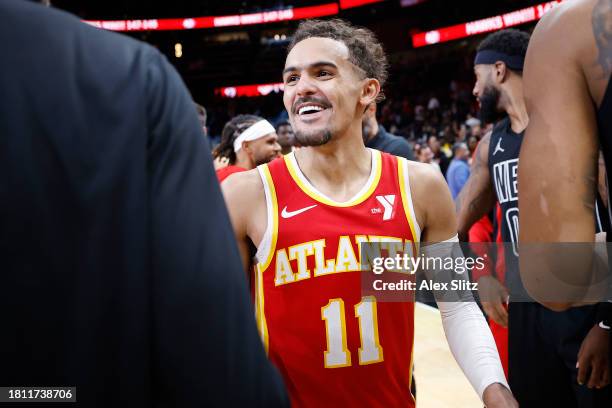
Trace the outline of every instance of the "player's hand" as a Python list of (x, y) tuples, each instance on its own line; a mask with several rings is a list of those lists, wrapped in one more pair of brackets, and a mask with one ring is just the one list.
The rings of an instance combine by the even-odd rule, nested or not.
[(508, 313), (505, 305), (509, 295), (507, 290), (495, 277), (484, 275), (478, 281), (478, 290), (484, 310), (488, 317), (494, 320), (498, 324), (506, 328), (508, 327)]
[(609, 356), (609, 341), (610, 332), (600, 327), (596, 324), (591, 329), (583, 341), (578, 353), (578, 360), (577, 364), (578, 372), (577, 380), (580, 385), (586, 384), (588, 388), (600, 388), (610, 384), (610, 374), (608, 362)]
[(483, 401), (486, 408), (514, 408), (519, 407), (519, 405), (508, 388), (499, 383), (495, 383), (488, 386), (485, 390), (483, 394)]
[(213, 161), (214, 169), (216, 170), (226, 167), (229, 163), (229, 159), (225, 157), (218, 157)]

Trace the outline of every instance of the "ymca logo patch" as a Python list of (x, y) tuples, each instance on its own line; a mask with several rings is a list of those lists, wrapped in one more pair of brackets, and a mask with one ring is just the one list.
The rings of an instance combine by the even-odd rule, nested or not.
[(383, 196), (376, 196), (377, 201), (382, 205), (382, 209), (378, 208), (374, 208), (371, 210), (372, 214), (376, 214), (383, 213), (383, 221), (387, 221), (393, 219), (395, 212), (395, 201), (396, 195), (385, 195)]

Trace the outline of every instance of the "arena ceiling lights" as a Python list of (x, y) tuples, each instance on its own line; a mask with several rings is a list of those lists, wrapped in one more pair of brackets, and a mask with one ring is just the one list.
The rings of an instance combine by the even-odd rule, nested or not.
[(206, 29), (211, 28), (243, 26), (313, 18), (337, 15), (340, 9), (352, 8), (374, 3), (378, 3), (386, 0), (341, 0), (336, 2), (306, 7), (290, 8), (238, 15), (214, 16), (194, 17), (163, 19), (108, 20), (84, 20), (88, 24), (111, 31), (152, 31)]
[(415, 48), (436, 44), (466, 37), (494, 31), (538, 20), (548, 11), (562, 1), (551, 1), (544, 3), (503, 14), (479, 20), (456, 25), (437, 29), (422, 33), (412, 34), (412, 41)]

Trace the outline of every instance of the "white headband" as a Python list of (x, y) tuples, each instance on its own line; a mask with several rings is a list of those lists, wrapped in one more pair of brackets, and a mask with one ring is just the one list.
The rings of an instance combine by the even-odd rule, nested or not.
[(274, 127), (265, 119), (254, 124), (248, 128), (238, 136), (234, 142), (234, 152), (238, 152), (242, 147), (242, 143), (245, 141), (250, 141), (255, 140), (267, 135), (276, 131)]

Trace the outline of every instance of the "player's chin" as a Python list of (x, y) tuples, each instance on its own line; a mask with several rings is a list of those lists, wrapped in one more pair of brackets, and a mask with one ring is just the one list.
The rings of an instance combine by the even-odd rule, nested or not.
[(323, 145), (327, 143), (331, 140), (331, 131), (327, 127), (323, 127), (314, 129), (313, 128), (307, 129), (302, 129), (298, 130), (295, 134), (296, 140), (299, 145), (303, 147), (310, 146), (319, 146)]

